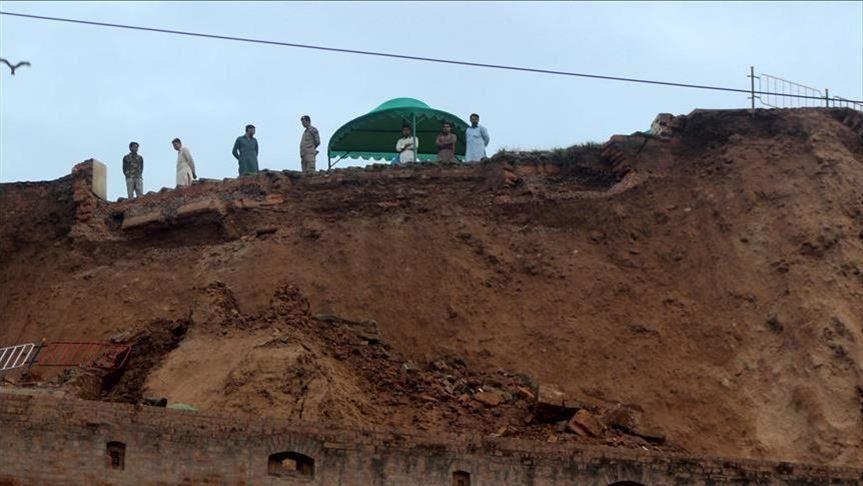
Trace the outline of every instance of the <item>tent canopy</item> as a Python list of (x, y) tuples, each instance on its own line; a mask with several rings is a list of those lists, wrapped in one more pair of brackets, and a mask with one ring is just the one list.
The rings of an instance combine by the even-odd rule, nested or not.
[(443, 121), (450, 122), (458, 140), (455, 149), (456, 155), (465, 155), (465, 134), (468, 124), (456, 116), (446, 112), (432, 108), (422, 101), (411, 98), (395, 98), (382, 104), (367, 114), (351, 120), (336, 131), (330, 139), (328, 149), (328, 158), (333, 159), (347, 158), (378, 159), (390, 160), (396, 155), (395, 148), (396, 142), (400, 137), (403, 124), (415, 125), (414, 133), (419, 140), (417, 158), (421, 160), (435, 160), (437, 156), (436, 136), (440, 133)]

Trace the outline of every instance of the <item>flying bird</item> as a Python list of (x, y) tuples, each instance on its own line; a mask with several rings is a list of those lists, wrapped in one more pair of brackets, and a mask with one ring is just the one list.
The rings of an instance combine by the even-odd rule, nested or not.
[(11, 73), (14, 77), (15, 71), (16, 69), (22, 66), (28, 66), (32, 65), (29, 62), (25, 61), (20, 62), (14, 65), (11, 64), (8, 60), (1, 58), (0, 57), (0, 62), (5, 63), (11, 69)]

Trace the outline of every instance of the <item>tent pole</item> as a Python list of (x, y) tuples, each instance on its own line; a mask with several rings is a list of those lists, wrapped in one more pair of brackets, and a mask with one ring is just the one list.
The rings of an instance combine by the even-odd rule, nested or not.
[(348, 156), (351, 152), (352, 151), (347, 151), (342, 155), (334, 162), (330, 163), (329, 160), (329, 153), (328, 156), (328, 162), (330, 170), (333, 166), (334, 166), (344, 158)]
[(414, 112), (412, 112), (412, 135), (414, 143), (413, 152), (414, 156), (413, 158), (413, 162), (417, 162), (418, 158), (418, 142), (416, 128), (416, 117)]

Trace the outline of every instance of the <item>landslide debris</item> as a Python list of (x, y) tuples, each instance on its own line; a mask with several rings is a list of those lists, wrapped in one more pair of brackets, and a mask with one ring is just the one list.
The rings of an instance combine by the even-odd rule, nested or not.
[(136, 349), (115, 385), (106, 379), (105, 399), (149, 403), (164, 399), (171, 403), (188, 403), (202, 410), (249, 413), (345, 426), (385, 426), (415, 430), (517, 437), (556, 442), (575, 441), (631, 447), (639, 445), (661, 450), (678, 450), (663, 439), (638, 435), (634, 427), (622, 428), (611, 418), (588, 435), (566, 429), (566, 422), (576, 411), (598, 417), (608, 410), (575, 403), (555, 421), (535, 413), (542, 407), (536, 385), (529, 377), (501, 370), (491, 373), (473, 371), (463, 359), (447, 355), (430, 362), (414, 361), (391, 349), (374, 320), (350, 320), (332, 315), (311, 315), (309, 303), (296, 287), (284, 284), (277, 287), (266, 309), (249, 315), (239, 309), (231, 289), (222, 282), (214, 282), (200, 290), (189, 323), (153, 322), (143, 331), (132, 333), (128, 341)]

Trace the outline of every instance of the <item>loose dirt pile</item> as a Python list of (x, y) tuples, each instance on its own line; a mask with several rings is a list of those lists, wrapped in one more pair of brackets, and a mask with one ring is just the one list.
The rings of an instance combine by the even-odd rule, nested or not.
[[(329, 315), (310, 315), (308, 300), (295, 288), (288, 285), (279, 286), (266, 310), (252, 315), (241, 313), (229, 288), (219, 281), (203, 288), (188, 323), (154, 322), (142, 331), (126, 331), (136, 350), (122, 374), (105, 378), (105, 398), (136, 403), (147, 397), (167, 398), (169, 403), (188, 403), (207, 410), (249, 413), (352, 426), (373, 425), (464, 433), (477, 433), (557, 441), (578, 441), (619, 446), (642, 446), (662, 450), (675, 450), (662, 436), (648, 435), (639, 420), (639, 410), (624, 408), (607, 409), (582, 403), (569, 405), (583, 409), (595, 424), (595, 430), (567, 429), (567, 422), (575, 410), (556, 410), (564, 414), (559, 417), (534, 417), (537, 386), (529, 377), (500, 370), (490, 373), (473, 372), (459, 357), (445, 357), (430, 363), (412, 361), (392, 349), (382, 338), (375, 321), (352, 321)], [(141, 382), (142, 369), (148, 378)]]
[[(697, 112), (677, 119), (675, 132), (667, 142), (624, 137), (613, 162), (594, 147), (562, 153), (504, 155), (481, 165), (354, 169), (324, 174), (266, 173), (251, 179), (204, 183), (182, 192), (170, 191), (98, 207), (88, 229), (72, 239), (49, 230), (51, 221), (75, 217), (67, 199), (30, 201), (27, 188), (12, 184), (0, 187), (0, 209), (16, 218), (0, 227), (1, 343), (118, 337), (139, 345), (123, 376), (108, 381), (104, 399), (131, 401), (158, 395), (206, 410), (230, 410), (344, 424), (374, 424), (407, 428), (684, 449), (688, 452), (860, 466), (863, 453), (863, 139), (845, 124), (847, 110), (801, 110)], [(581, 425), (531, 422), (531, 397), (538, 384), (555, 384), (585, 411)], [(152, 225), (132, 226), (130, 220), (162, 211)], [(185, 211), (199, 200), (202, 214)], [(149, 335), (159, 346), (141, 345)]]

